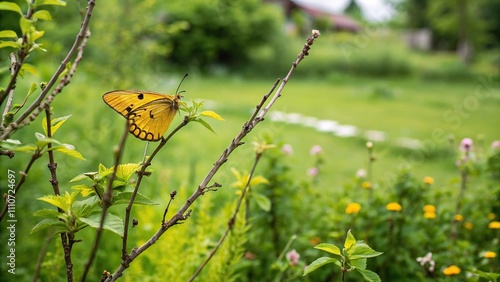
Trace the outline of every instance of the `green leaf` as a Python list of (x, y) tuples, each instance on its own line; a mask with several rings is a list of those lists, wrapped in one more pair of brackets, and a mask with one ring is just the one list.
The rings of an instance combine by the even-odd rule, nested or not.
[(44, 5), (53, 5), (62, 6), (66, 6), (66, 2), (65, 1), (57, 0), (36, 0), (34, 5), (37, 7)]
[(224, 121), (224, 120), (220, 115), (213, 111), (203, 111), (199, 113), (201, 116), (205, 116), (218, 120)]
[(340, 249), (336, 246), (332, 244), (325, 243), (321, 243), (317, 245), (313, 248), (325, 251), (331, 253), (335, 255), (341, 255), (341, 253)]
[[(128, 204), (131, 198), (132, 194), (132, 192), (125, 192), (121, 193), (117, 194), (119, 195), (114, 196), (112, 200), (112, 204)], [(137, 193), (135, 198), (134, 200), (134, 204), (145, 205), (156, 205), (159, 204), (155, 202), (143, 195), (139, 193)]]
[(28, 34), (28, 32), (30, 28), (33, 24), (32, 22), (24, 17), (21, 17), (19, 26), (20, 24), (21, 31), (23, 36)]
[(349, 265), (353, 267), (358, 269), (365, 270), (367, 265), (367, 259), (365, 258), (361, 259), (356, 259), (352, 260), (348, 259), (347, 262)]
[[(124, 226), (123, 222), (121, 218), (113, 214), (108, 213), (105, 219), (104, 226), (103, 224), (103, 229), (105, 229), (115, 233), (121, 237), (123, 237), (124, 230)], [(88, 224), (90, 227), (95, 228), (99, 228), (101, 220), (101, 213), (95, 213), (87, 217), (80, 217), (79, 220), (84, 223)]]
[(356, 271), (357, 271), (363, 276), (366, 281), (373, 282), (380, 282), (381, 280), (379, 276), (374, 272), (367, 270), (356, 269)]
[(309, 265), (304, 268), (304, 272), (303, 276), (304, 276), (314, 271), (320, 267), (327, 264), (332, 263), (333, 263), (341, 267), (341, 265), (340, 261), (334, 258), (326, 257), (321, 257), (317, 259)]
[(476, 271), (472, 271), (472, 273), (480, 277), (488, 280), (489, 281), (498, 281), (496, 280), (500, 277), (500, 273), (489, 272), (485, 272), (478, 270), (474, 270)]
[(140, 165), (141, 164), (133, 163), (130, 163), (126, 164), (120, 164), (116, 172), (116, 177), (122, 180), (127, 181), (128, 181), (131, 176), (136, 172)]
[(73, 209), (74, 213), (78, 218), (90, 216), (91, 214), (96, 213), (92, 210), (99, 205), (99, 202), (97, 196), (93, 197), (90, 197), (80, 201), (75, 201), (73, 205)]
[(36, 76), (40, 76), (39, 75), (38, 69), (34, 66), (30, 64), (24, 63), (21, 68), (21, 70), (23, 70), (32, 74)]
[(39, 209), (41, 210), (37, 210), (34, 214), (34, 216), (44, 217), (59, 218), (59, 216), (62, 214), (58, 211), (53, 209)]
[(36, 146), (32, 145), (24, 145), (26, 146), (21, 146), (14, 149), (16, 151), (28, 153), (33, 153), (37, 148)]
[(32, 17), (34, 19), (46, 20), (48, 21), (52, 20), (52, 18), (50, 12), (46, 10), (39, 10), (35, 12)]
[(79, 191), (82, 196), (85, 197), (86, 197), (94, 193), (95, 193), (95, 191), (92, 186), (83, 184), (79, 184), (81, 185), (75, 185), (71, 187), (73, 189)]
[(38, 200), (40, 200), (44, 201), (61, 209), (65, 212), (66, 212), (71, 209), (71, 207), (75, 200), (78, 193), (74, 192), (70, 194), (68, 192), (64, 192), (66, 193), (62, 195), (49, 195), (38, 198)]
[(7, 2), (4, 1), (0, 2), (0, 10), (7, 10), (16, 12), (21, 15), (22, 15), (22, 11), (20, 7), (20, 6), (13, 2)]
[(271, 210), (271, 200), (266, 196), (260, 193), (258, 193), (254, 192), (253, 194), (252, 192), (252, 196), (255, 200), (257, 204), (263, 211), (268, 212)]
[(381, 255), (382, 253), (374, 250), (365, 243), (361, 241), (360, 241), (355, 244), (353, 248), (347, 250), (348, 258), (348, 259), (353, 260), (362, 258), (366, 258), (375, 257)]
[(94, 180), (96, 175), (99, 174), (96, 172), (87, 172), (89, 173), (84, 173), (77, 176), (70, 180), (69, 182), (75, 182), (80, 181), (86, 179)]
[[(44, 35), (45, 31), (40, 31), (36, 30), (33, 26), (31, 27), (30, 28), (29, 33), (31, 42), (35, 42), (36, 40), (40, 38)], [(33, 49), (43, 49), (39, 47), (41, 46), (37, 44), (33, 44), (32, 50)]]
[(0, 33), (0, 38), (17, 38), (17, 35), (15, 31), (9, 30), (1, 30)]
[(356, 244), (356, 241), (354, 237), (351, 232), (351, 230), (350, 229), (347, 233), (346, 239), (344, 244), (344, 248), (347, 249), (348, 249), (352, 246)]
[(19, 47), (18, 43), (10, 41), (0, 41), (0, 48), (8, 47), (17, 48), (15, 49), (19, 48)]
[(41, 221), (34, 226), (30, 232), (30, 234), (32, 234), (41, 230), (43, 230), (50, 227), (59, 227), (60, 230), (65, 230), (66, 228), (65, 223), (59, 220), (60, 219), (52, 218), (48, 218)]
[(72, 157), (78, 159), (82, 160), (86, 160), (81, 154), (81, 153), (75, 150), (74, 147), (74, 146), (68, 144), (64, 144), (56, 147), (55, 150), (64, 154)]
[(203, 120), (199, 118), (197, 118), (192, 121), (197, 122), (201, 124), (213, 133), (216, 134), (212, 127), (206, 122)]

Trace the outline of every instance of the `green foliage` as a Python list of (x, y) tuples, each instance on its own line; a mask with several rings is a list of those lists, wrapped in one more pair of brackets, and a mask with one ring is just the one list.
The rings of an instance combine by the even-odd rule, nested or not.
[(213, 65), (236, 65), (246, 62), (251, 49), (263, 45), (280, 32), (278, 11), (274, 7), (257, 0), (232, 1), (220, 0), (214, 1), (210, 0), (196, 0), (187, 5), (182, 1), (167, 1), (165, 7), (168, 12), (166, 26), (178, 22), (186, 22), (190, 25), (184, 31), (160, 40), (165, 45), (171, 47), (171, 51), (167, 56), (168, 61), (179, 66), (199, 67), (206, 70)]
[(349, 229), (342, 250), (335, 245), (324, 243), (319, 244), (314, 247), (317, 249), (322, 250), (334, 255), (334, 258), (323, 257), (316, 260), (309, 265), (304, 270), (304, 276), (327, 264), (332, 263), (340, 267), (342, 272), (356, 271), (361, 274), (366, 281), (381, 281), (378, 275), (375, 273), (366, 269), (367, 259), (381, 255), (383, 253), (375, 251), (362, 241), (358, 241), (357, 242)]

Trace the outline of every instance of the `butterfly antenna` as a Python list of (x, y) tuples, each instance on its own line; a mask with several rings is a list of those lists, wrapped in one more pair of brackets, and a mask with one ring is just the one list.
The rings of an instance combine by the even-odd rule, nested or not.
[[(180, 94), (179, 89), (181, 85), (185, 79), (188, 75), (187, 73), (186, 73), (179, 84), (176, 90), (176, 94)], [(186, 91), (181, 91), (184, 92)]]

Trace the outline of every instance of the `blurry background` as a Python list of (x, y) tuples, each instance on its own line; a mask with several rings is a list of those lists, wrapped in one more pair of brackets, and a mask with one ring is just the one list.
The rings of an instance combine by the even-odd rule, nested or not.
[[(247, 145), (236, 152), (214, 180), (224, 185), (219, 191), (204, 196), (205, 208), (215, 215), (234, 197), (232, 166), (241, 171), (249, 170), (253, 155), (250, 144), (252, 140), (265, 138), (279, 145), (290, 144), (294, 151), (286, 161), (296, 183), (305, 183), (314, 190), (334, 195), (353, 182), (357, 171), (367, 167), (366, 141), (373, 141), (376, 158), (372, 181), (384, 184), (394, 180), (398, 169), (409, 168), (418, 180), (430, 174), (450, 198), (458, 192), (452, 188), (458, 177), (455, 161), (457, 145), (463, 137), (471, 137), (480, 151), (487, 152), (492, 142), (500, 137), (498, 126), (500, 119), (500, 4), (500, 0), (462, 1), (395, 0), (389, 1), (226, 0), (156, 1), (108, 0), (97, 1), (90, 27), (92, 34), (75, 77), (53, 104), (54, 116), (73, 115), (55, 137), (62, 142), (75, 145), (87, 160), (79, 162), (62, 155), (57, 159), (61, 188), (70, 192), (70, 179), (83, 172), (96, 171), (99, 163), (112, 167), (113, 151), (125, 121), (101, 101), (102, 93), (117, 89), (142, 89), (173, 94), (184, 74), (190, 74), (179, 89), (185, 90), (184, 100), (204, 100), (206, 109), (214, 110), (225, 118), (224, 122), (208, 120), (218, 134), (213, 134), (198, 124), (189, 125), (173, 138), (153, 164), (154, 173), (142, 187), (141, 192), (161, 203), (156, 207), (136, 207), (136, 213), (151, 214), (140, 223), (151, 228), (136, 236), (137, 243), (145, 240), (155, 229), (171, 190), (182, 190), (178, 205), (190, 194), (251, 113), (254, 107), (278, 77), (284, 77), (312, 29), (319, 29), (322, 35), (313, 46), (309, 56), (300, 64), (268, 118), (246, 139)], [(46, 32), (41, 41), (48, 51), (29, 58), (28, 62), (38, 67), (38, 75), (27, 74), (18, 82), (17, 91), (24, 94), (32, 81), (47, 81), (65, 56), (79, 29), (86, 1), (67, 1), (67, 7), (47, 6), (53, 16), (53, 21), (39, 23)], [(18, 255), (19, 274), (31, 277), (33, 262), (45, 234), (27, 235), (37, 220), (30, 215), (45, 204), (19, 195), (18, 216), (24, 220), (18, 231), (19, 248), (33, 255)], [(45, 161), (41, 160), (28, 179), (24, 193), (38, 198), (51, 192)], [(99, 276), (103, 268), (112, 272), (119, 262), (119, 247), (113, 234), (105, 234), (105, 252), (100, 253), (94, 275)], [(140, 162), (145, 143), (129, 136), (123, 162)], [(18, 14), (0, 10), (0, 30), (18, 30)], [(34, 142), (34, 132), (42, 132), (40, 119), (12, 137), (27, 143)], [(19, 152), (14, 159), (0, 158), (1, 167), (22, 170), (30, 157)], [(316, 145), (322, 146), (323, 159), (320, 174), (316, 177), (307, 173), (316, 163), (309, 150)], [(8, 47), (0, 50), (0, 85), (5, 86), (8, 79)], [(53, 248), (47, 255), (57, 261), (61, 257), (61, 249)], [(49, 264), (57, 271), (43, 274), (47, 277), (64, 273), (64, 268)], [(201, 223), (195, 218), (184, 223), (181, 230)], [(84, 257), (75, 257), (75, 265), (85, 262)], [(181, 122), (182, 112), (173, 122), (172, 127)], [(149, 274), (156, 270), (136, 266)], [(93, 230), (81, 236), (90, 240)], [(15, 1), (25, 10), (26, 1)], [(332, 197), (331, 206), (342, 199)], [(325, 203), (315, 205), (321, 210)]]

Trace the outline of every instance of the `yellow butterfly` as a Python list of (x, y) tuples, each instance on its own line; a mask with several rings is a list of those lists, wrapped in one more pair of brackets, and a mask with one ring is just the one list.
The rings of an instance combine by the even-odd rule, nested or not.
[(168, 129), (176, 113), (179, 109), (181, 96), (180, 94), (170, 95), (148, 91), (136, 90), (118, 90), (108, 92), (103, 95), (104, 102), (128, 120), (129, 128), (129, 132), (133, 134), (137, 138), (148, 141), (158, 141)]

